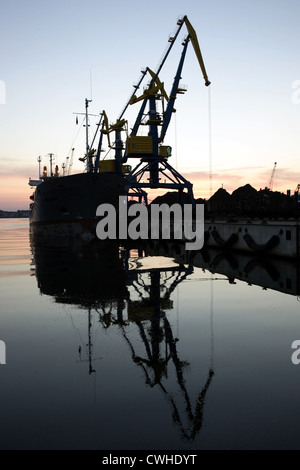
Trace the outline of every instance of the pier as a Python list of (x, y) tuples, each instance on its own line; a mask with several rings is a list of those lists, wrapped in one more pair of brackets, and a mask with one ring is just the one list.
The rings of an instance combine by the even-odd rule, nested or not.
[(205, 225), (205, 244), (206, 246), (258, 254), (266, 254), (274, 256), (281, 256), (291, 258), (298, 258), (300, 254), (300, 246), (299, 223), (295, 221), (254, 221), (250, 220), (246, 221), (224, 221), (206, 220)]

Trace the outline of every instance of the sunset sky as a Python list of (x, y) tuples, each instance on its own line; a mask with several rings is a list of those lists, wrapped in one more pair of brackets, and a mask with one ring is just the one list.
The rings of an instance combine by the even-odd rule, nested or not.
[[(30, 192), (28, 177), (38, 177), (38, 155), (43, 156), (43, 166), (48, 164), (47, 154), (53, 152), (60, 167), (75, 146), (73, 173), (84, 169), (78, 160), (84, 153), (84, 133), (75, 141), (77, 130), (74, 113), (84, 112), (84, 99), (91, 98), (90, 112), (97, 115), (105, 109), (110, 121), (116, 121), (144, 67), (156, 68), (168, 43), (168, 37), (176, 29), (177, 18), (186, 14), (197, 33), (209, 78), (212, 83), (210, 91), (206, 88), (193, 48), (189, 47), (181, 81), (188, 86), (187, 94), (178, 97), (175, 114), (164, 143), (173, 146), (173, 156), (169, 162), (193, 182), (196, 197), (210, 197), (209, 167), (211, 147), (213, 193), (222, 185), (230, 192), (248, 182), (257, 189), (268, 186), (275, 161), (277, 165), (274, 189), (286, 192), (287, 188), (294, 191), (300, 180), (300, 0), (184, 0), (169, 0), (146, 2), (135, 0), (116, 0), (112, 2), (96, 0), (1, 0), (0, 24), (0, 210), (28, 209)], [(187, 33), (183, 28), (180, 37), (160, 78), (169, 94), (182, 49), (181, 41)], [(131, 126), (140, 107), (132, 106), (127, 117)], [(211, 111), (211, 128), (208, 118)]]

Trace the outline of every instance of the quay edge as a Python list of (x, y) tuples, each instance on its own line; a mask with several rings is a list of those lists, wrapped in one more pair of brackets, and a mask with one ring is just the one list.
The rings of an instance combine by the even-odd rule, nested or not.
[(270, 220), (258, 221), (249, 220), (245, 221), (240, 220), (234, 221), (224, 221), (211, 219), (205, 221), (205, 246), (220, 248), (230, 250), (266, 255), (285, 257), (295, 259), (300, 257), (300, 225), (298, 221), (274, 221)]

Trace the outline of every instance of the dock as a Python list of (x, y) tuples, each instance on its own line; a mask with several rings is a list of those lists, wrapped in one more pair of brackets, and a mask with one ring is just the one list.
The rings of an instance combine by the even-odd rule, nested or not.
[(205, 246), (258, 254), (265, 254), (290, 258), (298, 258), (300, 255), (300, 227), (298, 221), (249, 220), (245, 221), (240, 220), (234, 221), (218, 221), (212, 220), (205, 220)]

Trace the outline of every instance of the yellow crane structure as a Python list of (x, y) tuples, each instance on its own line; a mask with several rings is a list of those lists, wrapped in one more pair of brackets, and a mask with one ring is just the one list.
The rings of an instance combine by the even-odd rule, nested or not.
[[(152, 72), (148, 67), (142, 71), (142, 75), (132, 95), (120, 116), (118, 121), (121, 121), (128, 106), (142, 102), (140, 110), (130, 134), (127, 138), (125, 152), (121, 159), (121, 163), (126, 163), (128, 158), (139, 158), (140, 162), (127, 177), (128, 187), (139, 192), (145, 188), (158, 189), (175, 189), (181, 194), (186, 188), (191, 199), (194, 203), (192, 184), (181, 175), (169, 164), (168, 160), (172, 153), (171, 147), (163, 144), (172, 116), (175, 111), (174, 105), (178, 95), (186, 91), (180, 84), (181, 75), (186, 55), (188, 44), (191, 43), (193, 47), (207, 87), (211, 84), (208, 78), (196, 33), (186, 15), (176, 23), (178, 27), (175, 34), (169, 38), (169, 46), (156, 72)], [(165, 92), (164, 83), (159, 79), (160, 73), (184, 23), (187, 28), (188, 34), (182, 43), (183, 49), (169, 97)], [(151, 77), (150, 83), (141, 96), (137, 97), (136, 93), (148, 71)], [(149, 127), (148, 136), (138, 135), (139, 127), (145, 125)], [(157, 105), (158, 101), (162, 102), (162, 112), (158, 112)], [(149, 177), (145, 183), (144, 173), (149, 173)], [(161, 173), (167, 179), (162, 183)], [(166, 108), (163, 102), (167, 103)]]
[[(87, 172), (99, 172), (110, 171), (119, 174), (126, 173), (125, 184), (129, 194), (139, 198), (146, 196), (145, 189), (170, 189), (177, 190), (180, 197), (185, 189), (194, 205), (193, 185), (174, 169), (168, 161), (172, 154), (171, 146), (164, 145), (164, 141), (172, 116), (176, 112), (175, 103), (178, 95), (183, 94), (186, 90), (180, 83), (183, 68), (188, 46), (191, 42), (203, 76), (206, 88), (211, 84), (208, 78), (196, 33), (186, 15), (185, 16), (178, 20), (176, 33), (169, 37), (167, 50), (155, 73), (148, 67), (142, 70), (142, 75), (123, 110), (114, 124), (109, 124), (105, 110), (102, 114), (101, 124), (99, 123), (100, 136), (97, 152), (91, 153), (92, 147), (88, 143), (88, 131), (87, 135)], [(168, 96), (165, 90), (164, 83), (160, 78), (161, 71), (181, 30), (185, 24), (188, 34), (182, 42), (183, 48), (171, 90)], [(133, 126), (128, 133), (128, 123), (124, 116), (129, 106), (140, 103), (140, 108)], [(100, 161), (102, 149), (103, 136), (107, 136), (109, 147), (115, 151), (114, 160)], [(151, 77), (150, 82), (139, 97), (137, 91), (148, 73)], [(127, 163), (130, 158), (139, 159), (139, 163), (130, 172)], [(125, 146), (120, 134), (125, 131), (126, 135)], [(86, 99), (86, 123), (88, 119), (87, 109), (89, 101)], [(113, 145), (111, 135), (112, 131), (115, 135)], [(141, 133), (141, 126), (144, 126)]]

